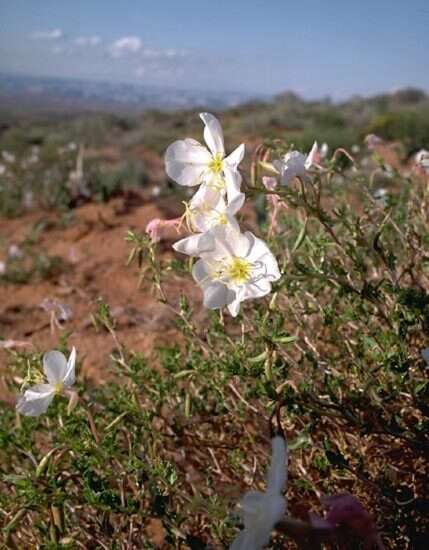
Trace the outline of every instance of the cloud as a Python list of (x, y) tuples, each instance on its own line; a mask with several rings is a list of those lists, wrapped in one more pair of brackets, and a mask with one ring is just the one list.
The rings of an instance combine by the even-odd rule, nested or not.
[(96, 46), (100, 44), (101, 42), (101, 37), (97, 35), (94, 35), (90, 36), (79, 36), (74, 39), (74, 44), (78, 46)]
[(109, 46), (109, 52), (112, 57), (117, 58), (121, 57), (128, 54), (134, 54), (138, 52), (143, 48), (143, 44), (140, 38), (135, 36), (126, 36), (118, 39)]
[(186, 50), (169, 48), (170, 49), (158, 49), (144, 48), (141, 52), (142, 57), (148, 59), (169, 59), (186, 56), (187, 54)]
[(62, 30), (63, 29), (58, 28), (46, 31), (40, 31), (33, 33), (32, 37), (36, 39), (49, 40), (58, 40), (62, 38), (63, 38), (64, 34)]

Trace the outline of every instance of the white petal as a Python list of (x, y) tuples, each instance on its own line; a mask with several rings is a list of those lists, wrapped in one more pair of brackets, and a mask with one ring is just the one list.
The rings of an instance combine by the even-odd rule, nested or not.
[(242, 179), (241, 174), (236, 170), (224, 164), (224, 168), (223, 169), (225, 177), (225, 181), (226, 191), (229, 204), (240, 194), (241, 183)]
[(208, 165), (212, 158), (209, 151), (204, 147), (194, 140), (187, 139), (177, 141), (170, 145), (167, 149), (164, 157), (167, 175), (179, 184), (185, 186), (194, 186), (200, 184)]
[(245, 201), (245, 194), (243, 193), (239, 193), (229, 204), (227, 208), (227, 212), (231, 215), (235, 215), (242, 207)]
[(218, 155), (223, 158), (225, 153), (224, 148), (224, 144), (223, 133), (221, 125), (219, 121), (216, 117), (209, 113), (200, 113), (200, 117), (203, 121), (205, 125), (204, 132), (204, 138), (206, 143), (213, 155)]
[(231, 228), (227, 228), (226, 235), (229, 245), (232, 251), (234, 256), (245, 258), (247, 257), (252, 248), (253, 242), (253, 235), (249, 232), (241, 233), (240, 231), (236, 231)]
[(272, 455), (271, 464), (267, 474), (267, 493), (276, 494), (274, 493), (280, 494), (285, 488), (287, 480), (287, 474), (288, 468), (287, 463), (288, 459), (287, 452), (287, 442), (282, 436), (276, 436), (271, 440), (272, 448)]
[(235, 292), (227, 288), (223, 283), (219, 282), (211, 282), (204, 287), (204, 298), (203, 300), (204, 306), (210, 309), (218, 309), (224, 306), (230, 304), (234, 300), (235, 296)]
[(243, 301), (250, 299), (256, 299), (265, 296), (271, 292), (271, 285), (268, 279), (261, 279), (254, 282), (250, 282), (245, 285), (244, 290)]
[(75, 382), (75, 371), (76, 355), (76, 351), (75, 347), (73, 347), (68, 360), (67, 365), (67, 371), (63, 380), (64, 386), (68, 387), (72, 386)]
[(202, 286), (209, 283), (210, 274), (209, 273), (206, 262), (200, 259), (194, 265), (192, 271), (192, 275), (195, 281)]
[(28, 388), (18, 400), (16, 408), (21, 414), (28, 416), (38, 416), (46, 412), (55, 395), (55, 391), (50, 384), (39, 384)]
[(67, 360), (63, 353), (59, 351), (54, 350), (48, 352), (44, 354), (43, 359), (43, 368), (46, 376), (50, 384), (53, 385), (60, 383), (62, 383), (67, 373)]
[(244, 156), (245, 152), (245, 145), (241, 144), (229, 155), (225, 158), (224, 163), (228, 164), (229, 166), (233, 168), (237, 168), (239, 164), (242, 160)]
[(173, 244), (173, 248), (178, 252), (191, 256), (198, 256), (204, 253), (210, 252), (214, 248), (214, 243), (213, 239), (210, 234), (206, 233), (199, 233), (185, 238), (180, 240)]
[(253, 244), (248, 256), (248, 260), (257, 263), (261, 263), (262, 265), (258, 272), (263, 273), (272, 281), (278, 280), (281, 276), (276, 259), (269, 249), (266, 243), (249, 232), (248, 232), (253, 238)]
[(237, 536), (234, 540), (230, 547), (230, 550), (258, 550), (261, 548), (256, 545), (256, 540), (255, 534), (253, 529), (243, 529)]
[(239, 314), (242, 298), (241, 294), (240, 296), (236, 296), (235, 300), (228, 305), (228, 310), (232, 317), (235, 317)]
[(311, 150), (308, 155), (305, 162), (305, 167), (307, 170), (313, 165), (315, 158), (318, 154), (318, 145), (316, 140), (313, 145)]

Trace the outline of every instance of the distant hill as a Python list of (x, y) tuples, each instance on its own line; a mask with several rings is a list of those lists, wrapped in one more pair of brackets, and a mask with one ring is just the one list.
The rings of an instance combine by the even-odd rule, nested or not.
[(0, 108), (2, 112), (26, 114), (31, 113), (56, 113), (61, 114), (91, 111), (133, 112), (151, 109), (173, 110), (180, 109), (187, 109), (199, 106), (215, 109), (223, 109), (235, 106), (253, 99), (267, 99), (260, 95), (232, 92), (178, 90), (159, 87), (153, 87), (127, 83), (98, 82), (75, 79), (68, 79), (26, 76), (0, 73)]

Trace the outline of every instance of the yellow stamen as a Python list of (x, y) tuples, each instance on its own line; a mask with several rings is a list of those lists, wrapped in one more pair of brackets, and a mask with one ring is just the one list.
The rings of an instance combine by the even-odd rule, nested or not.
[(57, 383), (53, 386), (54, 388), (55, 393), (58, 394), (62, 392), (63, 387), (63, 383), (62, 382), (58, 382), (60, 383)]
[(241, 284), (246, 282), (250, 279), (251, 273), (251, 263), (243, 258), (234, 257), (232, 260), (227, 269), (226, 273), (229, 278), (233, 283), (237, 284)]
[(215, 155), (211, 161), (208, 166), (211, 172), (215, 174), (221, 174), (221, 173), (223, 169), (223, 160), (221, 156), (219, 155)]

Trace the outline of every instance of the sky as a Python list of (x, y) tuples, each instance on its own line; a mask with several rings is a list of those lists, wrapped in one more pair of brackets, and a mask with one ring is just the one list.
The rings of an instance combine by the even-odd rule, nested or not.
[(324, 0), (112, 0), (0, 0), (0, 71), (40, 76), (54, 76), (118, 82), (132, 82), (179, 89), (273, 94), (291, 90), (307, 98), (331, 97), (340, 100), (356, 94), (367, 95), (412, 86), (429, 90), (429, 0)]

